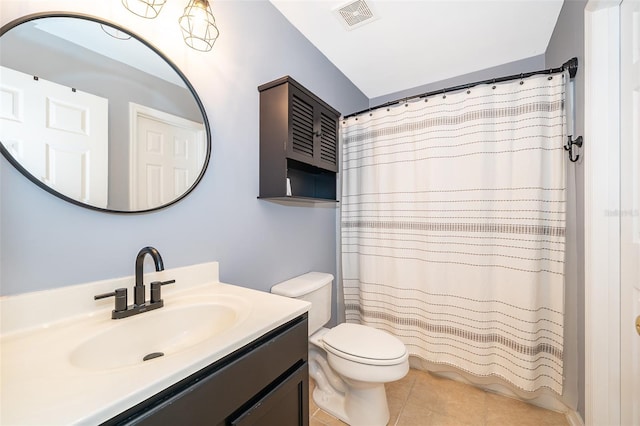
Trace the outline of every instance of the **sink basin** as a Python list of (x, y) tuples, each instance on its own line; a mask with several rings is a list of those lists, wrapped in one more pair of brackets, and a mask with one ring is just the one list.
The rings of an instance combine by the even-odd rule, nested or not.
[(70, 363), (77, 367), (93, 370), (107, 370), (142, 364), (144, 362), (152, 363), (157, 359), (177, 353), (202, 343), (234, 328), (246, 318), (250, 309), (250, 304), (241, 298), (223, 297), (208, 301), (200, 299), (179, 303), (175, 306), (169, 306), (121, 320), (111, 320), (104, 330), (79, 344), (70, 354)]

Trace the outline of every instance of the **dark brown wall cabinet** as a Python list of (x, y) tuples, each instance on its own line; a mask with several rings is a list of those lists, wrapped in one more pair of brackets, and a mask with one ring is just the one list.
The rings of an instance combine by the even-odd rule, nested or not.
[(338, 170), (338, 125), (340, 113), (288, 76), (259, 86), (260, 98), (260, 198), (306, 201), (336, 201), (336, 174)]
[(309, 389), (307, 356), (308, 352), (307, 313), (265, 335), (244, 347), (106, 422), (102, 425), (175, 426), (269, 425), (288, 426), (309, 426), (308, 393)]

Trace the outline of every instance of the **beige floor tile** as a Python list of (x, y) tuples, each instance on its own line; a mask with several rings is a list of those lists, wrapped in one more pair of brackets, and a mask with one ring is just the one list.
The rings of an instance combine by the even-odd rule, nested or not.
[(565, 414), (551, 411), (549, 411), (545, 416), (546, 426), (569, 426), (570, 424)]
[[(424, 373), (414, 384), (407, 403), (415, 400), (418, 404), (435, 413), (440, 414), (461, 424), (472, 425), (483, 425), (486, 412), (486, 391), (458, 382)], [(436, 420), (442, 416), (435, 416)]]
[[(544, 409), (510, 398), (487, 392), (475, 387), (417, 370), (410, 370), (405, 378), (385, 385), (390, 413), (389, 426), (509, 426), (513, 425), (524, 426), (530, 425), (539, 426), (569, 426), (568, 422), (563, 414)], [(344, 426), (344, 423), (318, 408), (311, 398), (314, 382), (310, 380), (310, 426)]]
[(314, 418), (323, 423), (329, 426), (342, 426), (347, 424), (343, 422), (320, 409), (315, 413)]
[(470, 422), (457, 418), (439, 413), (433, 413), (431, 419), (429, 426), (464, 426), (481, 425), (485, 424), (479, 419), (475, 419)]
[(427, 408), (415, 399), (410, 398), (403, 408), (395, 424), (397, 426), (429, 426), (431, 423), (431, 419), (434, 413)]
[(314, 417), (310, 417), (309, 422), (309, 426), (325, 426), (327, 425)]
[(403, 378), (397, 381), (386, 383), (385, 385), (386, 395), (396, 397), (402, 400), (406, 400), (415, 382), (416, 378), (421, 376), (417, 374), (416, 375), (415, 370), (409, 370), (409, 373)]
[(389, 421), (389, 425), (395, 425), (402, 410), (405, 405), (416, 379), (415, 370), (409, 370), (409, 372), (403, 379), (385, 384), (385, 388), (390, 417)]
[(548, 410), (514, 399), (490, 393), (487, 393), (487, 409), (486, 426), (498, 426), (516, 424), (523, 426), (539, 426), (543, 425), (550, 426), (568, 426), (568, 422), (563, 414)]
[(406, 403), (407, 399), (405, 398), (401, 398), (396, 395), (391, 395), (387, 394), (387, 400), (389, 412), (389, 425), (395, 425)]
[(447, 393), (446, 404), (448, 408), (447, 413), (451, 418), (457, 419), (462, 421), (466, 424), (480, 425), (484, 425), (486, 413), (486, 392), (478, 388), (460, 383), (456, 382), (456, 386), (452, 386), (452, 392)]

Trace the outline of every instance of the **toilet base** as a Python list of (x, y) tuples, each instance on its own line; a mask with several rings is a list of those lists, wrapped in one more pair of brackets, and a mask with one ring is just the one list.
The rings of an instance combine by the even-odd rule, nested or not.
[(384, 384), (378, 383), (369, 383), (349, 381), (347, 390), (344, 394), (331, 390), (325, 391), (316, 386), (313, 392), (313, 400), (319, 408), (351, 426), (386, 426), (389, 420), (389, 413)]

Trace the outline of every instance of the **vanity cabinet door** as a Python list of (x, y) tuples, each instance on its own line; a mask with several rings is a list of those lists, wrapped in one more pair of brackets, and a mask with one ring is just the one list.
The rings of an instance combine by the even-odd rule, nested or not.
[(309, 385), (308, 384), (308, 366), (306, 363), (288, 377), (236, 418), (230, 421), (231, 426), (250, 426), (265, 425), (294, 426), (307, 425), (309, 416), (307, 406)]

